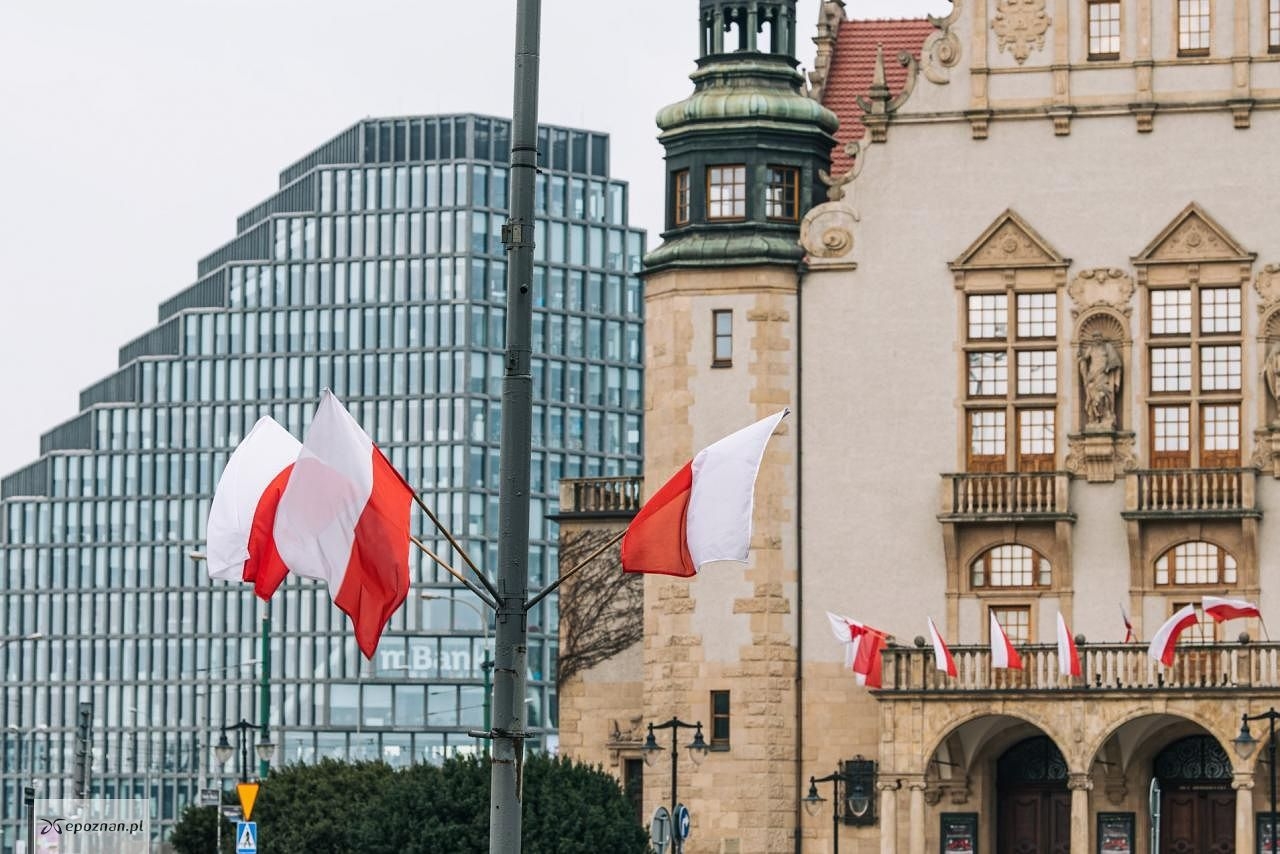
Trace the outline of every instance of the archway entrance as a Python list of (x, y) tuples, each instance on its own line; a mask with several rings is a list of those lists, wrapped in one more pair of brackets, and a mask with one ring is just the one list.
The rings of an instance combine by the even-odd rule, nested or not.
[(1016, 743), (1002, 754), (997, 762), (997, 854), (1068, 854), (1070, 847), (1070, 793), (1067, 787), (1067, 765), (1057, 746), (1047, 736), (1036, 736)]
[(1235, 795), (1231, 787), (1232, 765), (1221, 745), (1211, 736), (1195, 735), (1171, 743), (1155, 757), (1153, 770), (1161, 788), (1160, 831), (1160, 854), (1230, 854), (1235, 851)]

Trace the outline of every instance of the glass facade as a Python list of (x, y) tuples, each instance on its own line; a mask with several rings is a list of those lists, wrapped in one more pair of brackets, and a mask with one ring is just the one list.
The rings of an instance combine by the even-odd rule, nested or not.
[[(158, 326), (122, 348), (117, 372), (81, 393), (81, 414), (42, 436), (41, 457), (0, 484), (0, 599), (7, 635), (0, 639), (3, 845), (12, 847), (26, 778), (51, 797), (71, 796), (77, 703), (93, 703), (91, 778), (95, 795), (152, 797), (154, 826), (165, 832), (201, 787), (229, 785), (239, 769), (215, 765), (211, 749), (223, 727), (244, 718), (259, 724), (263, 618), (270, 612), (269, 724), (280, 764), (334, 757), (377, 758), (400, 765), (477, 749), (466, 730), (483, 727), (488, 626), (472, 596), (413, 550), (411, 596), (394, 616), (371, 663), (360, 658), (346, 619), (320, 585), (291, 577), (267, 607), (254, 598), (250, 585), (209, 582), (198, 556), (212, 490), (230, 452), (258, 417), (269, 413), (301, 439), (321, 389), (331, 387), (482, 567), (496, 565), (499, 438), (506, 266), (500, 235), (508, 201), (509, 121), (472, 115), (362, 121), (282, 172), (280, 191), (239, 219), (236, 238), (198, 263), (198, 281), (162, 305)], [(638, 474), (641, 466), (642, 298), (639, 271), (645, 235), (627, 224), (627, 184), (609, 178), (606, 135), (544, 126), (537, 188), (530, 586), (537, 591), (556, 575), (555, 513), (559, 478)], [(530, 613), (528, 717), (535, 749), (554, 739), (557, 602), (552, 594)], [(443, 556), (449, 545), (415, 509), (415, 532)]]

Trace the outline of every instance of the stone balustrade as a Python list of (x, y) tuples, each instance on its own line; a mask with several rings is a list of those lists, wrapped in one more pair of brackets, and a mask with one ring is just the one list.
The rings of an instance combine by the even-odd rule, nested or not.
[(642, 504), (643, 478), (638, 476), (613, 476), (615, 477), (562, 479), (560, 483), (560, 514), (635, 513)]
[(1256, 472), (1252, 469), (1158, 469), (1131, 472), (1126, 477), (1126, 511), (1146, 514), (1211, 513), (1244, 513), (1256, 510), (1255, 489)]
[(1036, 473), (960, 473), (943, 475), (944, 479), (942, 516), (947, 517), (1027, 517), (1064, 515), (1068, 513), (1069, 476), (1064, 472), (1040, 472)]
[(1082, 677), (1060, 675), (1056, 645), (1034, 645), (1017, 647), (1024, 666), (1022, 670), (993, 669), (988, 645), (950, 647), (959, 676), (953, 678), (936, 669), (932, 648), (889, 647), (883, 654), (883, 692), (1089, 691), (1220, 690), (1251, 688), (1280, 688), (1280, 643), (1179, 645), (1172, 668), (1163, 666), (1148, 656), (1147, 644), (1083, 645), (1078, 648)]

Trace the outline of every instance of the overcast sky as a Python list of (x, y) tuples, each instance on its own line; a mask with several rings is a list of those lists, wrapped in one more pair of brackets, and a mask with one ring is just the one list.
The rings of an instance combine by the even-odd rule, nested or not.
[[(118, 348), (154, 325), (158, 303), (194, 281), (196, 261), (234, 236), (234, 219), (272, 193), (280, 169), (364, 116), (470, 112), (511, 115), (515, 0), (110, 0), (0, 3), (0, 168), (4, 169), (0, 225), (0, 476), (37, 459), (39, 434), (78, 413), (78, 392), (115, 369)], [(649, 230), (652, 247), (662, 203), (661, 158), (653, 117), (660, 107), (688, 95), (697, 43), (697, 0), (543, 0), (539, 120), (608, 132), (612, 139), (612, 174), (632, 184), (632, 222)], [(949, 0), (847, 0), (851, 17), (912, 17), (949, 10)], [(800, 0), (798, 51), (806, 68), (813, 62), (812, 37), (820, 0)]]

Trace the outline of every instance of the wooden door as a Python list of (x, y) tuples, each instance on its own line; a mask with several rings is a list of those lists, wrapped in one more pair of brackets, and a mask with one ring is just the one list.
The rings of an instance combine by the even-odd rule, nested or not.
[(1069, 854), (1070, 838), (1070, 792), (1050, 789), (1020, 788), (1001, 792), (1000, 797), (997, 854)]
[(1234, 824), (1235, 797), (1231, 789), (1224, 790), (1165, 790), (1162, 796), (1160, 854), (1231, 854), (1235, 851)]

